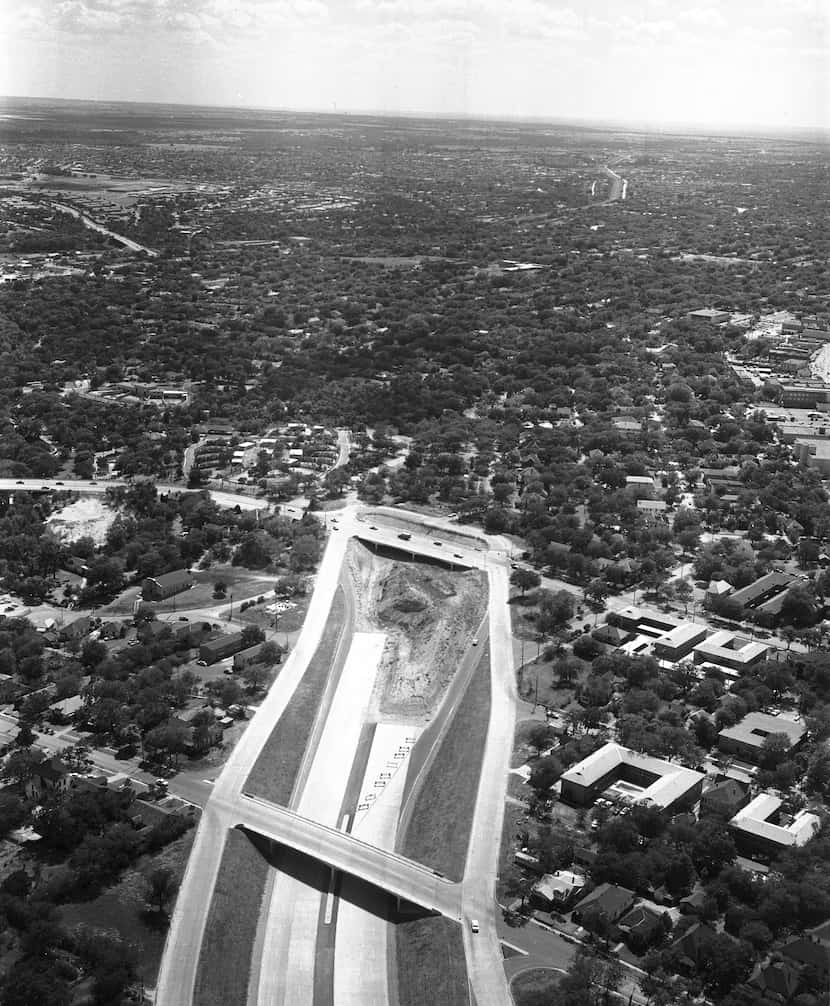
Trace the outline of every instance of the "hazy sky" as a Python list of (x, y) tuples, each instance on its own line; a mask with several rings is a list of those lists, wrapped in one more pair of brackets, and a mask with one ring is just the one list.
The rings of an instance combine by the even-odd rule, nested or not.
[(830, 125), (830, 0), (382, 0), (0, 0), (0, 94), (349, 110), (373, 109), (451, 113), (788, 126)]

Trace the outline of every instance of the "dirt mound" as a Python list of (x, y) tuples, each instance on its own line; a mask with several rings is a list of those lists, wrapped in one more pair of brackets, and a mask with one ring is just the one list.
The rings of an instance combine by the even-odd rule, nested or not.
[(486, 612), (487, 589), (485, 577), (480, 571), (452, 571), (424, 563), (399, 561), (377, 556), (361, 545), (353, 543), (348, 562), (357, 603), (357, 627), (366, 630), (380, 630), (388, 633), (373, 703), (379, 715), (424, 717), (436, 706), (453, 676), (463, 654)]

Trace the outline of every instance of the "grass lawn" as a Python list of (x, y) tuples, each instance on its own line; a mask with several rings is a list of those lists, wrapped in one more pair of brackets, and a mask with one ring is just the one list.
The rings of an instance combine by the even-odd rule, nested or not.
[(400, 844), (400, 853), (443, 873), (453, 880), (460, 881), (464, 870), (490, 711), (490, 665), (489, 652), (485, 652), (473, 675), (419, 793), (406, 831)]
[(403, 922), (396, 925), (395, 932), (398, 979), (398, 1006), (469, 1006), (470, 1000), (462, 933), (460, 925), (442, 917)]
[(505, 884), (516, 870), (514, 860), (516, 836), (525, 825), (521, 820), (525, 815), (523, 809), (511, 803), (507, 803), (505, 807), (496, 891), (496, 898), (499, 903), (506, 905), (511, 901), (513, 896), (508, 894)]
[(193, 585), (190, 590), (184, 591), (167, 599), (154, 603), (155, 611), (169, 611), (202, 607), (211, 607), (222, 602), (213, 597), (214, 585), (220, 581), (226, 584), (228, 600), (232, 593), (235, 610), (241, 601), (264, 595), (273, 599), (273, 588), (276, 576), (263, 579), (262, 573), (229, 564), (217, 564), (206, 570), (197, 570), (193, 575)]
[(259, 908), (265, 889), (269, 866), (268, 861), (245, 833), (235, 828), (228, 835), (204, 932), (195, 984), (193, 1006), (246, 1006), (252, 953), (259, 919)]
[(582, 684), (590, 672), (591, 664), (568, 653), (566, 660), (579, 666), (577, 674), (573, 681), (565, 685), (560, 685), (556, 663), (549, 663), (541, 659), (528, 662), (517, 673), (517, 688), (520, 696), (526, 701), (532, 703), (536, 700), (541, 705), (554, 709), (560, 709), (568, 705), (573, 698), (577, 684)]
[[(311, 594), (304, 596), (296, 596), (290, 599), (297, 606), (286, 611), (278, 613), (276, 627), (277, 633), (289, 633), (298, 631), (303, 625), (311, 598)], [(247, 608), (244, 612), (239, 612), (238, 619), (251, 624), (255, 624), (264, 629), (274, 629), (275, 623), (275, 617), (273, 613), (269, 614), (265, 609), (275, 601), (273, 593), (265, 594), (266, 598), (264, 603)]]
[(155, 855), (143, 857), (134, 868), (126, 871), (119, 882), (90, 902), (64, 904), (58, 909), (65, 926), (86, 925), (118, 936), (133, 947), (136, 957), (138, 975), (149, 986), (155, 986), (167, 931), (168, 918), (148, 910), (145, 898), (145, 878), (154, 868), (165, 867), (171, 869), (180, 882), (196, 831), (192, 829)]
[(287, 805), (289, 801), (330, 671), (345, 618), (345, 604), (342, 589), (338, 587), (319, 645), (283, 714), (273, 730), (247, 780), (245, 789), (275, 803)]
[(543, 995), (549, 997), (550, 1003), (555, 1001), (555, 995), (561, 976), (558, 972), (543, 968), (538, 968), (523, 972), (516, 976), (511, 983), (511, 990), (516, 1006), (524, 1006), (538, 1003)]

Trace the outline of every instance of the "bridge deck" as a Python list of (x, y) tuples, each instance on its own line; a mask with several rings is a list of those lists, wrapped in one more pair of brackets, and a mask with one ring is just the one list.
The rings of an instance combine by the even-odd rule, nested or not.
[(303, 817), (285, 808), (244, 793), (238, 817), (238, 824), (265, 837), (319, 860), (334, 868), (359, 878), (403, 899), (455, 920), (461, 920), (461, 885), (448, 880), (430, 869), (396, 853), (381, 849), (346, 833)]

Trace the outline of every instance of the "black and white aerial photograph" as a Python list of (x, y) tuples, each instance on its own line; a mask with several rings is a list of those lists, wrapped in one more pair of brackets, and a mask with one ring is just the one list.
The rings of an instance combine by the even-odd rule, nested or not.
[(830, 5), (820, 0), (0, 0), (0, 1006), (826, 1006), (830, 1000)]

